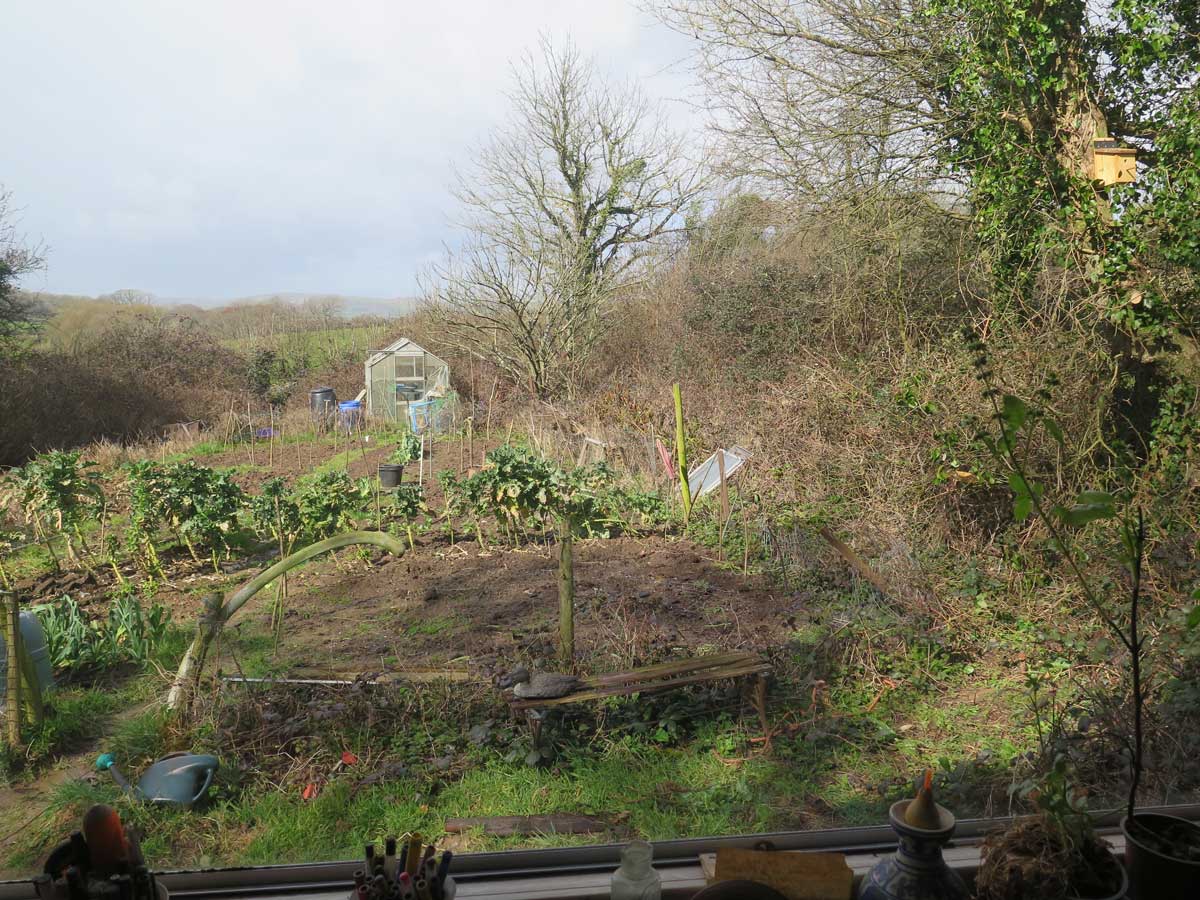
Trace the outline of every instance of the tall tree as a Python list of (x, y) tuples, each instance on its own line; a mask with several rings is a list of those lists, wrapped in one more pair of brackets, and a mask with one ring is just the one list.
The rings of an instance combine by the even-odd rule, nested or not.
[(667, 130), (659, 113), (634, 86), (613, 86), (570, 44), (558, 47), (543, 39), (539, 54), (527, 56), (515, 70), (510, 123), (496, 131), (456, 187), (466, 233), (462, 247), (435, 268), (427, 296), (447, 339), (461, 349), (491, 361), (515, 381), (539, 395), (561, 386), (610, 323), (615, 291), (640, 275), (648, 253), (681, 226), (683, 212), (700, 197), (703, 185), (697, 169), (687, 164), (683, 138)]

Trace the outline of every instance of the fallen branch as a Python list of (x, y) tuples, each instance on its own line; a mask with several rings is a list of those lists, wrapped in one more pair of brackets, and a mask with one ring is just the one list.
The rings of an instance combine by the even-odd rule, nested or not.
[(230, 618), (257, 593), (286, 572), (323, 553), (357, 544), (368, 544), (378, 546), (397, 556), (402, 556), (406, 548), (400, 541), (382, 532), (355, 531), (333, 537), (310, 545), (284, 558), (261, 572), (236, 591), (222, 604), (220, 594), (211, 595), (205, 599), (205, 608), (199, 622), (197, 634), (182, 660), (167, 697), (167, 708), (176, 709), (184, 697), (185, 687), (189, 679), (198, 679), (210, 646)]
[(828, 527), (822, 526), (819, 530), (820, 535), (829, 543), (858, 574), (866, 580), (884, 597), (889, 597), (889, 592), (887, 584), (881, 576), (847, 544), (835, 535)]

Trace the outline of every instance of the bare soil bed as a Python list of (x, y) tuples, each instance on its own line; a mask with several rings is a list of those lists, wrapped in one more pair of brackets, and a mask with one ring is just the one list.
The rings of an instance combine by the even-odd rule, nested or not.
[[(558, 606), (554, 549), (541, 546), (483, 550), (472, 540), (451, 545), (444, 537), (428, 536), (401, 559), (378, 555), (373, 562), (343, 560), (293, 578), (278, 662), (282, 669), (322, 668), (333, 672), (358, 674), (408, 666), (465, 666), (484, 675), (517, 659), (551, 662), (556, 655)], [(659, 534), (577, 542), (576, 549), (576, 642), (580, 657), (608, 669), (639, 665), (651, 659), (722, 649), (757, 649), (778, 646), (790, 609), (766, 578), (727, 571), (690, 541)], [(266, 603), (261, 603), (249, 613), (266, 627)]]

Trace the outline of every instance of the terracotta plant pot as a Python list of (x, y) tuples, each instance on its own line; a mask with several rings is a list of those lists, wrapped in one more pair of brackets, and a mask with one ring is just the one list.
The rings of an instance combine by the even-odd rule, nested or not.
[(378, 468), (380, 487), (384, 489), (389, 489), (398, 487), (402, 480), (404, 465), (400, 464), (381, 464)]
[[(1160, 846), (1153, 846), (1142, 833), (1131, 833), (1128, 817), (1123, 817), (1121, 826), (1126, 842), (1125, 859), (1130, 885), (1130, 896), (1136, 900), (1194, 900), (1200, 896), (1200, 860), (1190, 860), (1179, 858)], [(1154, 813), (1140, 813), (1135, 816), (1137, 825), (1157, 835), (1173, 830), (1187, 835), (1194, 846), (1200, 849), (1200, 826), (1178, 817)]]

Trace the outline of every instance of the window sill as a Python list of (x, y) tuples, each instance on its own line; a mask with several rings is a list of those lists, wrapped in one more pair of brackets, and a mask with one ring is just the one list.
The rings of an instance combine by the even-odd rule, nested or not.
[[(621, 844), (553, 849), (464, 854), (455, 858), (454, 872), (459, 897), (469, 900), (486, 897), (501, 900), (603, 900), (608, 897), (611, 876), (618, 863)], [(887, 826), (656, 842), (655, 867), (662, 877), (664, 899), (688, 898), (705, 886), (705, 864), (712, 866), (710, 855), (722, 846), (752, 849), (767, 841), (778, 852), (826, 851), (844, 853), (857, 881), (895, 848), (895, 836)], [(274, 900), (345, 900), (357, 861), (167, 873), (158, 876), (176, 900), (237, 900), (270, 897)], [(979, 844), (984, 834), (1004, 826), (1009, 819), (960, 820), (954, 841), (943, 851), (946, 862), (972, 882), (979, 863)], [(1124, 844), (1115, 813), (1098, 821), (1098, 830), (1117, 854), (1123, 854)], [(31, 881), (0, 882), (0, 900), (36, 900)], [(1200, 805), (1160, 810), (1195, 821), (1200, 819)]]

